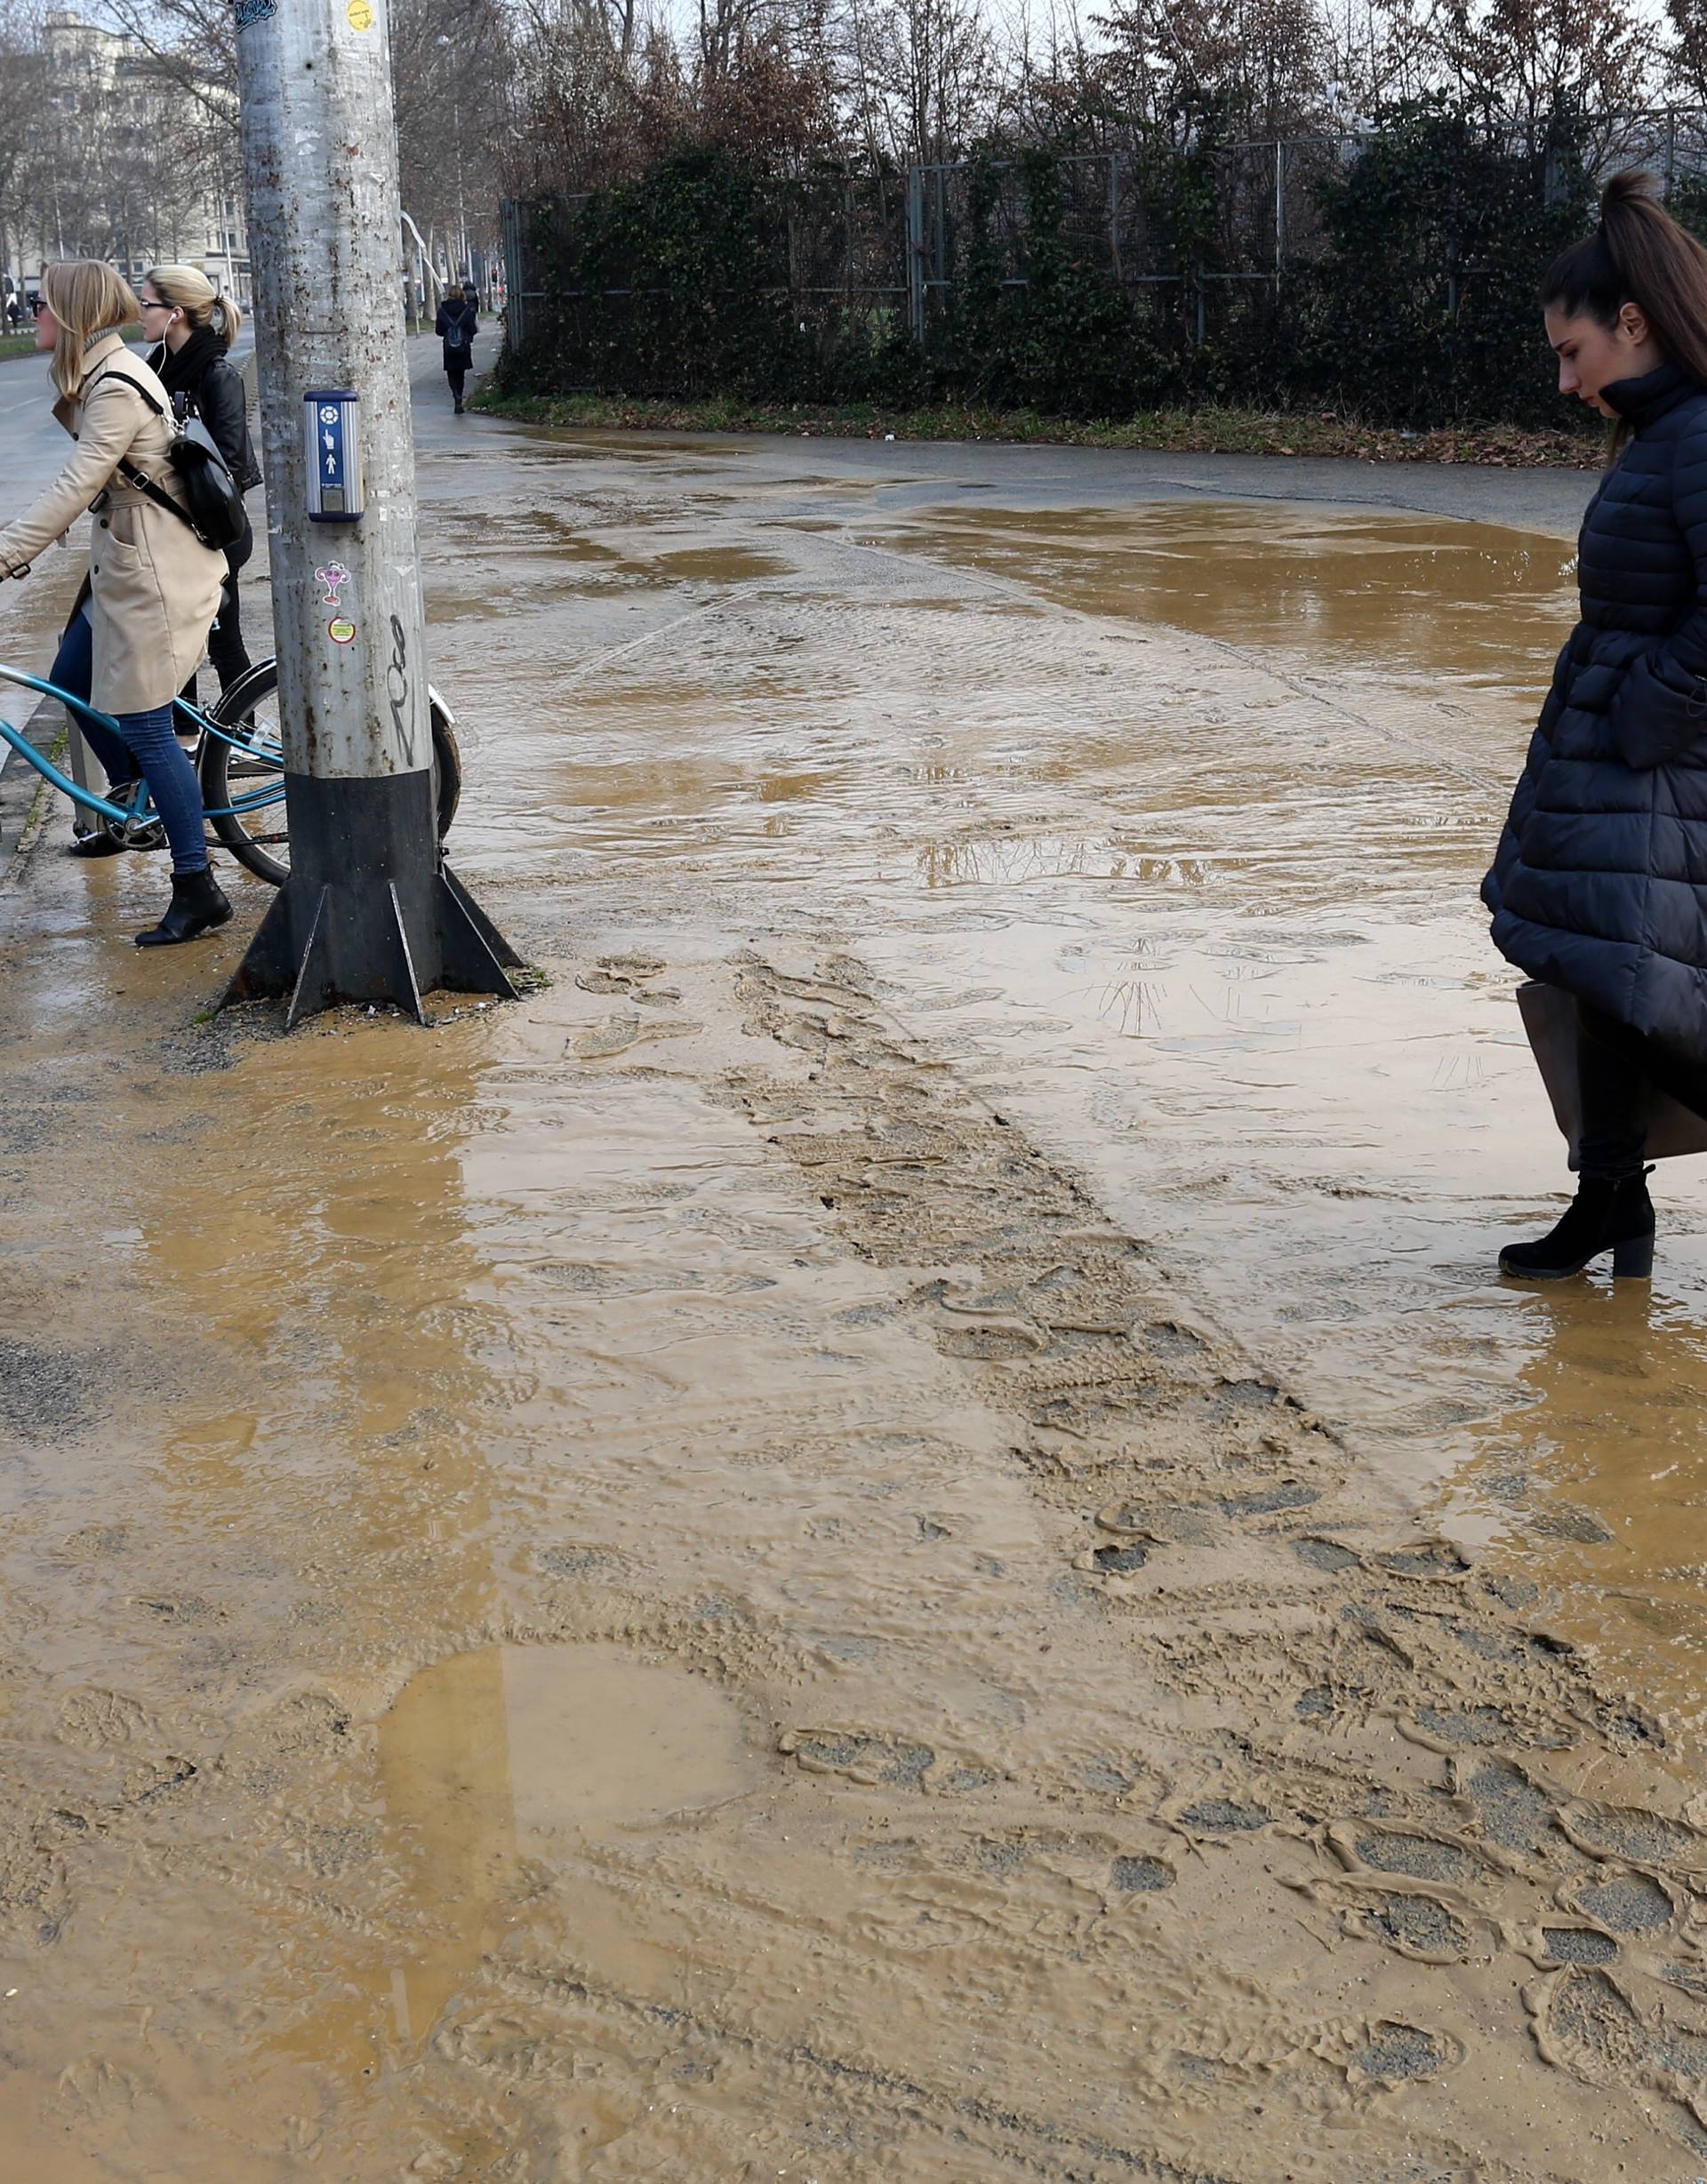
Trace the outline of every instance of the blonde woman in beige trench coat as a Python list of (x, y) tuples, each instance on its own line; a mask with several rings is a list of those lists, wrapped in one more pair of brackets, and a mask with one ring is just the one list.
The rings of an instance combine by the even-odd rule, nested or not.
[[(118, 329), (139, 317), (138, 300), (115, 270), (96, 261), (71, 260), (45, 268), (37, 311), (36, 348), (52, 352), (51, 377), (60, 395), (53, 414), (77, 444), (61, 474), (33, 506), (0, 533), (0, 575), (19, 576), (86, 510), (94, 510), (87, 594), (68, 627), (50, 680), (116, 720), (118, 734), (79, 722), (116, 792), (145, 778), (171, 844), (172, 899), (158, 925), (135, 937), (141, 947), (187, 941), (229, 919), (232, 908), (209, 870), (200, 785), (173, 732), (172, 701), (201, 660), (227, 570), (223, 556), (204, 546), (188, 523), (123, 476), (122, 464), (182, 503), (182, 487), (169, 460), (171, 403), (155, 375), (124, 346)], [(72, 854), (100, 854), (116, 846), (103, 832), (74, 844)]]

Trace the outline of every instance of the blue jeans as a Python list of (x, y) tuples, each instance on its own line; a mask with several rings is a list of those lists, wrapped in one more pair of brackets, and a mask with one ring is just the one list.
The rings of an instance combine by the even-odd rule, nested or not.
[[(146, 712), (116, 715), (118, 735), (79, 715), (75, 721), (115, 788), (134, 781), (140, 771), (148, 785), (169, 839), (173, 872), (186, 874), (207, 868), (203, 800), (195, 771), (178, 744), (172, 728), (172, 708), (168, 704)], [(92, 628), (85, 612), (78, 612), (66, 631), (48, 679), (74, 697), (89, 700), (92, 677)]]

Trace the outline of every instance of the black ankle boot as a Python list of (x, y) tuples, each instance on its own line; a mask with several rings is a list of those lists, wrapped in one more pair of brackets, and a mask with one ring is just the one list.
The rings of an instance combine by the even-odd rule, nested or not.
[(1580, 1274), (1596, 1256), (1612, 1250), (1615, 1276), (1647, 1276), (1651, 1273), (1655, 1221), (1646, 1179), (1650, 1168), (1626, 1178), (1582, 1177), (1574, 1203), (1548, 1236), (1505, 1247), (1500, 1254), (1500, 1270), (1506, 1275), (1531, 1281), (1559, 1279)]
[(196, 871), (172, 874), (171, 902), (158, 926), (134, 936), (136, 945), (143, 948), (180, 944), (224, 924), (233, 916), (232, 906), (207, 868)]

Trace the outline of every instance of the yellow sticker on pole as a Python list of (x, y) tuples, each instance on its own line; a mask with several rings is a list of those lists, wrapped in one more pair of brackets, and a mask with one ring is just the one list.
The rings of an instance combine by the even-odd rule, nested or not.
[(371, 0), (349, 0), (346, 10), (347, 19), (352, 28), (359, 33), (366, 33), (372, 29), (375, 21), (375, 10)]

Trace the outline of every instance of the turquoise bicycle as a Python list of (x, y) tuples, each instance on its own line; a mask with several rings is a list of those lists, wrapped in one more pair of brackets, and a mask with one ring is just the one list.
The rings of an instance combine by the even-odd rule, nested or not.
[[(192, 754), (213, 839), (254, 875), (277, 886), (290, 873), (288, 825), (276, 660), (259, 661), (206, 711), (178, 697), (173, 708), (194, 729), (196, 742)], [(119, 804), (73, 780), (12, 724), (0, 716), (0, 740), (86, 812), (122, 847), (146, 851), (164, 845), (164, 829), (143, 780), (126, 801)], [(440, 840), (447, 834), (461, 797), (461, 771), (453, 716), (437, 692), (429, 688), (432, 766)], [(72, 717), (86, 719), (117, 733), (112, 718), (44, 679), (0, 664), (0, 681), (59, 701)]]

